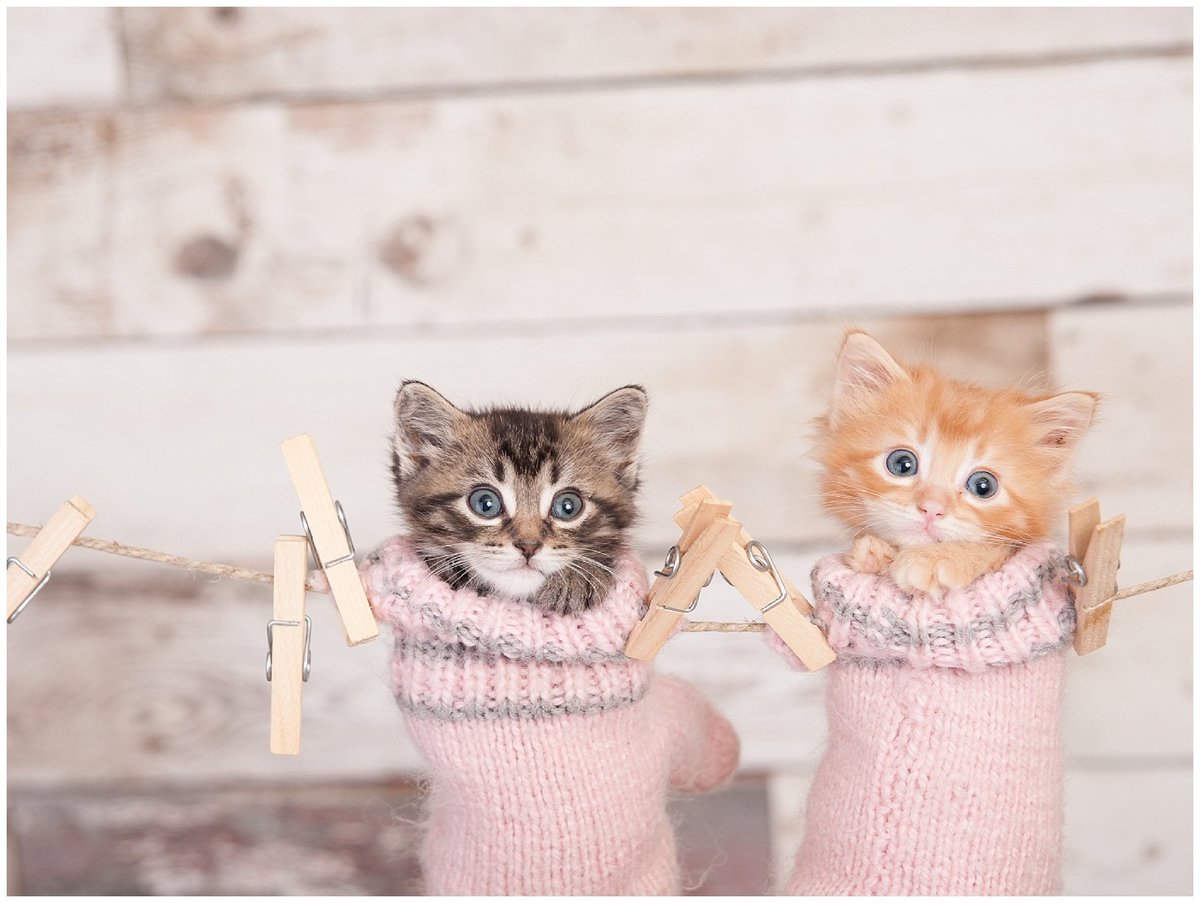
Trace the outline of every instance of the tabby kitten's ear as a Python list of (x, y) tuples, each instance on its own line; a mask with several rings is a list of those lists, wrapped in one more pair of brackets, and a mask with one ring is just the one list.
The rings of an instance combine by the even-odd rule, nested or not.
[(592, 436), (595, 447), (614, 465), (619, 482), (628, 489), (636, 489), (638, 467), (637, 450), (648, 407), (647, 393), (640, 386), (630, 385), (613, 391), (571, 416), (571, 421), (588, 429)]
[(907, 380), (908, 376), (901, 365), (875, 340), (865, 333), (853, 331), (846, 334), (837, 361), (833, 401), (830, 418), (836, 419), (838, 412), (865, 394), (873, 394), (900, 380)]
[(1073, 452), (1093, 422), (1100, 396), (1084, 392), (1067, 392), (1033, 403), (1030, 407), (1034, 421), (1039, 431), (1038, 447), (1059, 449), (1068, 454)]
[(394, 404), (395, 427), (394, 446), (396, 464), (401, 477), (411, 476), (454, 444), (456, 432), (468, 415), (458, 409), (439, 393), (427, 385), (417, 381), (404, 381), (398, 390)]

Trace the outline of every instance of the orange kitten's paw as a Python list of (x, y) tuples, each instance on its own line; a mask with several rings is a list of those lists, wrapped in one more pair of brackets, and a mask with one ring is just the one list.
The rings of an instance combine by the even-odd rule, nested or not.
[(945, 562), (937, 552), (936, 545), (929, 545), (900, 550), (896, 555), (890, 567), (890, 575), (898, 587), (905, 592), (929, 594), (939, 598), (945, 588), (940, 579), (939, 572)]
[(1010, 547), (949, 542), (915, 547), (898, 552), (890, 570), (893, 579), (902, 590), (924, 593), (939, 597), (946, 591), (960, 589), (969, 585), (985, 573), (1001, 565), (1008, 557), (1011, 551)]
[(985, 561), (951, 557), (947, 557), (940, 560), (936, 569), (936, 581), (943, 590), (951, 590), (960, 589), (967, 586), (990, 569)]
[(860, 573), (880, 574), (885, 572), (897, 554), (896, 548), (872, 535), (863, 535), (856, 538), (846, 558), (847, 564), (854, 570)]

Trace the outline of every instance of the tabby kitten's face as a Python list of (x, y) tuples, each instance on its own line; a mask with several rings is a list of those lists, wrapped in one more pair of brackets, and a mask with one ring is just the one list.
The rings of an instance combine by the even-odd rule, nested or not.
[(460, 410), (426, 384), (413, 381), (403, 383), (396, 396), (393, 470), (398, 502), (416, 549), (433, 572), (455, 588), (469, 586), (483, 594), (528, 601), (555, 612), (582, 611), (602, 600), (612, 586), (615, 565), (635, 516), (634, 498), (637, 485), (637, 447), (647, 408), (646, 392), (636, 386), (623, 387), (578, 412), (537, 412), (513, 407), (477, 411)]
[(838, 359), (834, 398), (829, 413), (818, 421), (820, 454), (824, 468), (822, 487), (825, 508), (857, 532), (873, 534), (900, 548), (945, 541), (1024, 543), (1048, 539), (1069, 495), (1069, 467), (1074, 451), (1093, 420), (1098, 398), (1091, 393), (1031, 394), (1012, 389), (994, 390), (950, 379), (926, 365), (905, 366), (863, 332), (848, 333)]

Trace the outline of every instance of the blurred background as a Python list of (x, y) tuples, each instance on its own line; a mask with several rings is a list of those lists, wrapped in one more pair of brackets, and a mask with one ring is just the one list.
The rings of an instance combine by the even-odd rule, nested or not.
[[(298, 532), (297, 504), (277, 443), (311, 432), (362, 553), (396, 530), (386, 467), (391, 398), (402, 377), (424, 379), (458, 402), (578, 405), (629, 381), (650, 390), (640, 550), (656, 566), (673, 540), (676, 497), (705, 481), (798, 582), (843, 537), (817, 504), (808, 422), (825, 404), (841, 329), (860, 324), (901, 355), (931, 359), (960, 379), (1096, 390), (1108, 397), (1079, 462), (1080, 492), (1129, 517), (1121, 580), (1124, 586), (1192, 566), (1192, 11), (1185, 9), (689, 9), (85, 9), (8, 11), (8, 519), (37, 525), (76, 492), (99, 511), (87, 534), (193, 557), (269, 569), (275, 535)], [(313, 595), (313, 674), (305, 689), (303, 754), (291, 759), (267, 753), (268, 687), (262, 674), (270, 589), (74, 549), (49, 585), (8, 632), (9, 885), (31, 893), (404, 893), (416, 889), (420, 764), (387, 691), (385, 643), (347, 649), (328, 598)], [(1066, 892), (1188, 895), (1192, 889), (1192, 592), (1186, 585), (1118, 604), (1106, 648), (1069, 666)], [(822, 676), (790, 673), (754, 635), (680, 635), (658, 660), (710, 692), (742, 733), (744, 766), (730, 790), (676, 806), (694, 893), (767, 893), (799, 842), (801, 805), (823, 742)], [(697, 618), (743, 619), (755, 613), (718, 580), (703, 596)]]

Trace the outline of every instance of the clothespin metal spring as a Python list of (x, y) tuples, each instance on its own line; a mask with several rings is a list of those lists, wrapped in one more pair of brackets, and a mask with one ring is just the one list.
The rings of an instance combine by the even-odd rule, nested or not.
[[(750, 540), (744, 548), (748, 560), (755, 569), (763, 573), (770, 573), (775, 583), (779, 595), (759, 610), (763, 614), (788, 600), (789, 593), (784, 581), (767, 548), (759, 540)], [(681, 558), (678, 546), (674, 544), (668, 551), (662, 568), (653, 572), (657, 575), (669, 579), (673, 577), (679, 566)], [(686, 609), (663, 605), (658, 605), (662, 609), (684, 614), (692, 612), (698, 606), (699, 593)], [(712, 579), (711, 573), (702, 588), (708, 586)], [(722, 573), (723, 578), (729, 583), (728, 577)]]
[[(1067, 555), (1065, 562), (1067, 573), (1064, 577), (1064, 582), (1080, 589), (1088, 585), (1088, 579), (1085, 568), (1075, 557)], [(1085, 611), (1093, 611), (1108, 603), (1107, 597), (1084, 608)], [(1119, 590), (1119, 586), (1114, 582), (1110, 596), (1115, 596)], [(1121, 565), (1118, 560), (1118, 570)]]
[(673, 577), (680, 564), (681, 556), (677, 545), (672, 545), (668, 551), (662, 568), (654, 572), (656, 576), (661, 576), (668, 579)]
[(760, 613), (764, 613), (778, 606), (789, 598), (789, 593), (783, 579), (766, 547), (757, 540), (751, 540), (745, 547), (747, 557), (756, 570), (764, 573), (769, 572), (775, 582), (779, 596), (760, 609)]
[[(299, 621), (273, 619), (267, 622), (267, 631), (268, 647), (265, 664), (266, 680), (271, 683), (272, 677), (273, 631), (274, 626), (301, 626)], [(304, 654), (302, 678), (306, 683), (309, 679), (311, 668), (311, 638), (312, 628), (311, 617), (305, 615), (304, 620)]]
[[(6, 622), (11, 624), (46, 584), (52, 575), (49, 569), (37, 584), (7, 618)], [(33, 579), (37, 579), (37, 575), (16, 556), (9, 556), (7, 560), (6, 568), (15, 565)]]
[(1079, 588), (1086, 587), (1088, 580), (1087, 575), (1081, 562), (1073, 556), (1067, 555), (1065, 562), (1067, 573), (1063, 580), (1068, 583)]
[(67, 500), (38, 530), (32, 541), (21, 553), (21, 557), (7, 556), (6, 573), (7, 588), (6, 601), (7, 623), (11, 624), (50, 579), (52, 570), (58, 561), (72, 545), (95, 516), (95, 509), (81, 496), (76, 495)]
[[(678, 546), (674, 544), (668, 551), (662, 569), (655, 571), (656, 575), (669, 579), (673, 577), (679, 566), (681, 558)], [(698, 593), (687, 608), (682, 608), (661, 604), (657, 606), (664, 610), (684, 614), (694, 611), (698, 604), (701, 593)], [(701, 589), (710, 585), (713, 575), (711, 574), (702, 586)]]
[(344, 562), (354, 560), (356, 553), (346, 517), (340, 501), (335, 501), (334, 505), (337, 518), (343, 529), (349, 550), (348, 554), (327, 562), (323, 562), (320, 557), (306, 517), (304, 511), (300, 511), (300, 518), (314, 562), (318, 568), (324, 569), (331, 568)]

